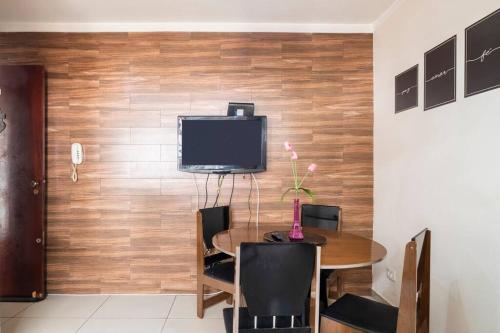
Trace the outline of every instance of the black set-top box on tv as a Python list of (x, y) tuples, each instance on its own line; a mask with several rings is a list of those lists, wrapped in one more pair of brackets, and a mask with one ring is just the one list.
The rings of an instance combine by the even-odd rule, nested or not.
[(267, 146), (267, 117), (263, 116), (239, 117), (215, 116), (178, 116), (178, 170), (196, 173), (249, 173), (266, 171)]

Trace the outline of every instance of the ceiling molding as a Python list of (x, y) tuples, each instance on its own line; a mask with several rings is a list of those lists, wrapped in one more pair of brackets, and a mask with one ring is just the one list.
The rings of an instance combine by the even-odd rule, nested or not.
[(407, 0), (395, 0), (372, 24), (373, 30), (374, 31), (379, 27), (388, 19), (392, 16), (392, 14)]
[(303, 33), (373, 33), (373, 24), (322, 24), (278, 23), (190, 23), (183, 22), (173, 23), (19, 23), (15, 22), (9, 23), (0, 23), (0, 32), (146, 32), (175, 31), (198, 32), (280, 32)]

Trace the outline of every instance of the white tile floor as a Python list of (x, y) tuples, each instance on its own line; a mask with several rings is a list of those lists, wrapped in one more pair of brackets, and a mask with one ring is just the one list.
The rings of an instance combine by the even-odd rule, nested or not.
[(204, 320), (196, 319), (196, 296), (184, 295), (179, 296), (171, 295), (50, 295), (46, 300), (36, 303), (0, 303), (0, 333), (7, 333), (141, 333), (225, 333), (222, 317), (222, 309), (229, 306), (224, 302), (206, 310)]

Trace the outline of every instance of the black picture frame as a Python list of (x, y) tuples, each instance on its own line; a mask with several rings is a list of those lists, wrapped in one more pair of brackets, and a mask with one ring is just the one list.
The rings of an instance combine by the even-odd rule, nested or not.
[(452, 103), (456, 101), (456, 47), (457, 36), (455, 35), (425, 53), (424, 58), (424, 110), (429, 110), (447, 104)]
[(464, 93), (465, 97), (471, 96), (495, 89), (500, 87), (500, 8), (465, 29), (465, 72)]
[(418, 69), (419, 67), (418, 64), (395, 76), (395, 113), (399, 113), (416, 107), (418, 106)]

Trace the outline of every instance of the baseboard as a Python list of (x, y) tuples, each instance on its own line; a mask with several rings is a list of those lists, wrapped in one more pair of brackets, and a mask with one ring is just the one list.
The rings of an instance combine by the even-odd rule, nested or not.
[(387, 299), (373, 289), (372, 290), (372, 295), (377, 298), (378, 298), (384, 303), (388, 305), (390, 305), (394, 306), (394, 305), (390, 303)]

